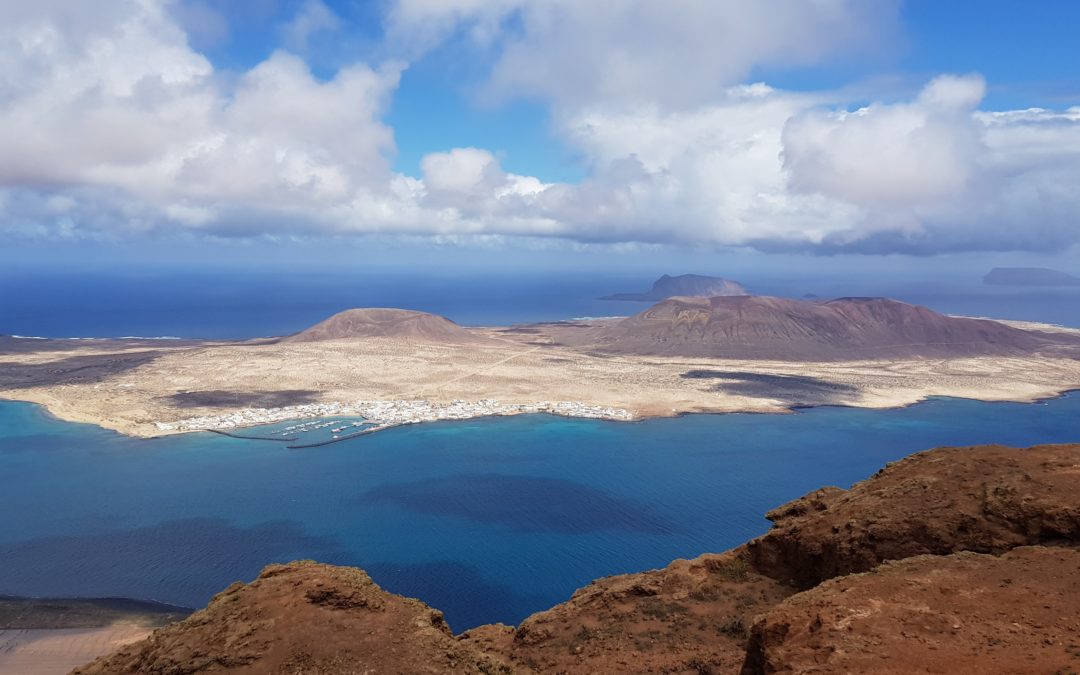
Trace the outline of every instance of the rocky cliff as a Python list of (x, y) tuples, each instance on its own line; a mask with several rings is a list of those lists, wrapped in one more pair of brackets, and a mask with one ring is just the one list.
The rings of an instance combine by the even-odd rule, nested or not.
[(758, 673), (1077, 672), (1080, 663), (1080, 444), (1017, 449), (999, 446), (937, 449), (897, 462), (849, 490), (824, 488), (769, 513), (775, 527), (762, 537), (729, 552), (676, 561), (664, 569), (601, 579), (575, 593), (567, 602), (529, 617), (519, 627), (482, 626), (454, 638), (439, 613), (422, 603), (385, 593), (360, 570), (307, 563), (268, 567), (256, 582), (227, 589), (202, 611), (77, 672), (84, 673), (192, 673), (219, 670), (249, 673), (549, 673)]

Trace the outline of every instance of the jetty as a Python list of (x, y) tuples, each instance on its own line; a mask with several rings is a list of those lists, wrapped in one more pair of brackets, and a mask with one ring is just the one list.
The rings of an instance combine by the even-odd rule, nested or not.
[(277, 441), (282, 442), (290, 442), (298, 440), (298, 437), (275, 437), (259, 436), (235, 434), (217, 429), (205, 429), (205, 431), (236, 439), (249, 440)]
[(303, 444), (285, 446), (288, 449), (304, 449), (325, 446), (355, 438), (388, 428), (388, 426), (377, 426), (368, 428), (343, 436), (336, 436), (322, 441)]

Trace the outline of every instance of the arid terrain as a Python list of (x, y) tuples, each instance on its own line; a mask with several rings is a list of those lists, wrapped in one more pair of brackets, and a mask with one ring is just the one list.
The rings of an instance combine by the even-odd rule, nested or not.
[(576, 592), (567, 602), (529, 617), (518, 626), (486, 625), (455, 636), (438, 612), (417, 601), (384, 592), (361, 570), (304, 562), (269, 566), (252, 584), (235, 584), (215, 597), (208, 608), (76, 671), (85, 675), (166, 672), (178, 675), (215, 670), (243, 673), (745, 673), (1073, 673), (1080, 667), (1080, 444), (1017, 449), (999, 446), (936, 449), (896, 462), (849, 490), (826, 487), (768, 513), (775, 524), (769, 533), (729, 552), (676, 561), (661, 570), (604, 578)]
[(145, 638), (156, 628), (183, 618), (191, 612), (166, 605), (118, 599), (29, 599), (0, 596), (0, 673), (19, 675), (50, 675), (68, 671), (100, 655)]
[[(0, 338), (0, 397), (39, 403), (61, 419), (88, 422), (140, 437), (174, 432), (176, 422), (248, 409), (273, 409), (315, 403), (416, 400), (438, 404), (495, 399), (511, 405), (566, 401), (615, 409), (633, 419), (696, 412), (783, 412), (799, 406), (832, 405), (891, 407), (908, 405), (934, 395), (1023, 402), (1049, 397), (1080, 386), (1080, 330), (949, 317), (893, 301), (816, 303), (749, 297), (668, 300), (626, 320), (565, 322), (496, 328), (464, 328), (438, 316), (400, 310), (350, 310), (292, 337), (235, 342), (107, 340), (51, 340)], [(764, 352), (742, 350), (743, 343), (767, 346)]]

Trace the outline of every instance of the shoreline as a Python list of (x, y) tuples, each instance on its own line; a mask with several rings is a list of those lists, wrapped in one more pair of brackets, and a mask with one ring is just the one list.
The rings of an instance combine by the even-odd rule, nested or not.
[[(1080, 391), (1080, 386), (1069, 385), (1058, 388), (1047, 388), (1044, 393), (1001, 397), (982, 397), (929, 393), (921, 395), (916, 398), (889, 404), (839, 404), (833, 403), (792, 405), (780, 408), (765, 406), (720, 407), (713, 409), (699, 407), (685, 410), (637, 412), (621, 409), (611, 409), (623, 414), (608, 416), (593, 414), (577, 415), (550, 409), (541, 409), (535, 404), (506, 404), (522, 409), (500, 412), (479, 412), (475, 414), (379, 423), (365, 418), (365, 423), (373, 424), (347, 436), (301, 445), (297, 448), (322, 446), (400, 427), (435, 422), (467, 421), (476, 419), (536, 414), (545, 414), (576, 419), (596, 419), (601, 421), (630, 423), (654, 419), (679, 418), (694, 415), (748, 414), (753, 415), (788, 415), (821, 408), (841, 408), (879, 410), (900, 410), (913, 407), (937, 399), (955, 399), (989, 403), (1037, 404), (1059, 399)], [(57, 413), (48, 403), (28, 398), (11, 398), (0, 395), (0, 402), (29, 403), (49, 416), (64, 423), (87, 424), (131, 438), (151, 440), (192, 433), (211, 433), (246, 440), (259, 440), (295, 442), (300, 439), (249, 437), (231, 432), (277, 423), (304, 420), (316, 420), (345, 415), (361, 416), (346, 409), (349, 404), (332, 403), (315, 405), (334, 407), (337, 411), (301, 416), (283, 416), (267, 421), (259, 421), (218, 428), (177, 428), (159, 429), (157, 434), (142, 434), (131, 425), (118, 424), (110, 425), (107, 420), (87, 419), (77, 415), (67, 416)], [(282, 412), (302, 406), (287, 406), (273, 409), (246, 409), (223, 411), (218, 417), (227, 417), (251, 411), (264, 412)], [(577, 404), (594, 410), (607, 407), (573, 402), (558, 402)], [(154, 423), (178, 426), (188, 420), (181, 420), (171, 423)]]

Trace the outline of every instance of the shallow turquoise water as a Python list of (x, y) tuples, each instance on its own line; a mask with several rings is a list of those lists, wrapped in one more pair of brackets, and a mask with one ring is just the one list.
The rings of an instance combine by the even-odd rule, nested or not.
[(302, 558), (362, 566), (388, 590), (419, 597), (444, 611), (455, 631), (490, 621), (516, 622), (528, 614), (566, 599), (574, 589), (599, 576), (663, 566), (674, 558), (727, 549), (767, 530), (763, 512), (822, 485), (847, 486), (872, 474), (885, 463), (933, 446), (995, 442), (1014, 445), (1080, 440), (1080, 394), (1037, 404), (1003, 404), (939, 398), (907, 409), (880, 411), (822, 407), (790, 415), (698, 415), (633, 423), (576, 420), (538, 415), (407, 426), (312, 450), (291, 451), (279, 443), (237, 440), (204, 433), (151, 440), (130, 439), (92, 426), (59, 422), (30, 404), (0, 403), (0, 594), (51, 596), (127, 596), (199, 607), (233, 580), (253, 578), (265, 563)]

